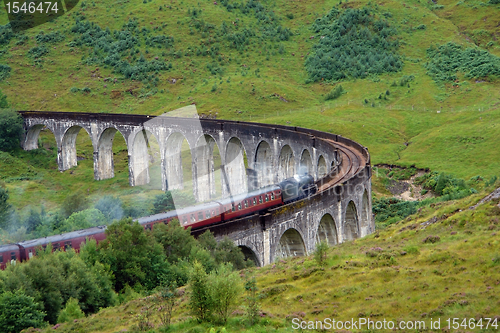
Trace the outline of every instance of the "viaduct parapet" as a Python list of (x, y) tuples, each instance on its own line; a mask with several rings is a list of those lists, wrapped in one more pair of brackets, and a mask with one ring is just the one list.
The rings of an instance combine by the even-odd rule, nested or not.
[[(257, 265), (266, 265), (281, 257), (304, 255), (311, 253), (314, 249), (316, 242), (324, 240), (333, 245), (367, 235), (375, 230), (371, 210), (371, 177), (370, 158), (366, 148), (353, 141), (337, 135), (304, 128), (233, 121), (118, 114), (53, 112), (23, 111), (24, 133), (21, 144), (25, 150), (38, 149), (38, 137), (42, 129), (48, 129), (54, 134), (58, 149), (57, 162), (59, 170), (64, 171), (77, 165), (76, 138), (82, 129), (90, 136), (92, 142), (95, 180), (114, 178), (113, 139), (118, 132), (125, 139), (128, 155), (129, 182), (132, 187), (150, 183), (148, 146), (152, 135), (159, 144), (161, 163), (161, 188), (165, 190), (180, 189), (184, 187), (181, 144), (186, 139), (191, 155), (193, 193), (197, 201), (208, 201), (214, 198), (216, 193), (214, 158), (214, 146), (219, 149), (221, 164), (221, 185), (223, 197), (243, 193), (249, 189), (276, 183), (299, 172), (306, 172), (313, 176), (319, 189), (318, 193), (302, 200), (270, 210), (265, 215), (259, 214), (208, 228), (219, 238), (227, 236), (234, 240)], [(192, 232), (199, 235), (205, 229)]]

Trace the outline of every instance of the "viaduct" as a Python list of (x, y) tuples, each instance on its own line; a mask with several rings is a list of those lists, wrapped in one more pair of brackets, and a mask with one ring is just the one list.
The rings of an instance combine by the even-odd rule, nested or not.
[[(313, 196), (262, 213), (208, 227), (219, 238), (228, 236), (259, 266), (268, 264), (282, 257), (306, 255), (313, 251), (317, 242), (325, 239), (330, 246), (367, 235), (374, 231), (371, 201), (371, 176), (370, 157), (366, 148), (353, 141), (338, 135), (297, 127), (219, 120), (119, 114), (22, 111), (24, 130), (21, 144), (25, 150), (38, 149), (38, 137), (42, 129), (48, 129), (54, 134), (57, 145), (57, 162), (59, 170), (64, 171), (77, 165), (76, 138), (80, 132), (89, 134), (93, 147), (94, 177), (97, 181), (114, 177), (113, 142), (115, 135), (122, 135), (127, 145), (130, 186), (140, 186), (150, 182), (150, 157), (148, 151), (149, 141), (153, 135), (159, 145), (161, 164), (161, 186), (163, 190), (182, 189), (186, 181), (191, 181), (195, 198), (200, 202), (209, 201), (215, 197), (214, 146), (218, 148), (220, 155), (222, 196), (227, 197), (270, 184), (274, 184), (299, 172), (306, 172), (314, 176), (319, 191)], [(183, 179), (182, 154), (181, 147), (184, 140), (188, 142), (192, 163), (192, 180)], [(206, 229), (192, 231), (194, 235), (202, 234)]]

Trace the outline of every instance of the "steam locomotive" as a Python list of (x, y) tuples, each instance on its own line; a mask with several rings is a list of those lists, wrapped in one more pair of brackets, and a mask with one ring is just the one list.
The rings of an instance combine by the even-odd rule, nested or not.
[[(318, 190), (311, 175), (305, 174), (292, 177), (284, 180), (277, 185), (271, 185), (252, 191), (216, 201), (167, 212), (139, 218), (136, 220), (147, 230), (152, 230), (156, 223), (167, 223), (176, 217), (183, 227), (195, 229), (205, 226), (219, 223), (256, 213), (260, 213), (274, 207), (292, 202), (314, 194)], [(98, 243), (106, 238), (105, 231), (107, 226), (99, 226), (72, 232), (11, 244), (0, 246), (0, 269), (5, 269), (7, 263), (15, 264), (16, 262), (30, 259), (38, 249), (46, 248), (51, 242), (53, 250), (60, 249), (64, 250), (72, 248), (79, 252), (80, 245), (88, 239), (95, 239)]]

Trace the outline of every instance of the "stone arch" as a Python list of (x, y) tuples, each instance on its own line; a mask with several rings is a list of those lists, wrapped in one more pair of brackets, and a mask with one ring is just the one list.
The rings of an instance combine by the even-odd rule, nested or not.
[(244, 255), (246, 261), (250, 260), (254, 262), (255, 266), (257, 267), (261, 266), (261, 265), (257, 256), (255, 252), (249, 247), (244, 245), (240, 245), (238, 246)]
[(319, 159), (318, 157), (317, 170), (317, 179), (320, 179), (324, 177), (328, 174), (327, 164), (325, 159), (323, 155), (320, 155)]
[(304, 174), (306, 173), (313, 176), (314, 178), (313, 171), (313, 165), (311, 156), (308, 149), (304, 149), (302, 153), (299, 165), (299, 169), (298, 173), (300, 174)]
[(346, 241), (355, 239), (359, 237), (358, 219), (356, 206), (353, 201), (350, 201), (347, 206), (344, 216), (345, 216), (344, 225), (344, 235), (343, 240)]
[(285, 231), (282, 235), (279, 242), (278, 246), (276, 250), (276, 258), (288, 257), (295, 256), (303, 256), (307, 255), (305, 244), (302, 236), (295, 228), (290, 228)]
[(230, 195), (234, 195), (247, 192), (247, 179), (244, 155), (245, 157), (245, 150), (241, 140), (233, 136), (228, 142), (226, 146), (225, 163), (225, 170), (226, 178), (228, 185)]
[(295, 167), (293, 150), (288, 144), (282, 147), (279, 158), (278, 181), (281, 181), (287, 178), (293, 177), (295, 173)]
[[(24, 140), (23, 149), (26, 150), (31, 150), (39, 148), (38, 143), (39, 136), (41, 131), (46, 129), (50, 131), (54, 136), (55, 139), (55, 137), (54, 130), (51, 128), (43, 124), (37, 124), (32, 126), (31, 126), (26, 133)], [(56, 143), (57, 145), (57, 140)]]
[(316, 235), (316, 243), (323, 242), (321, 241), (326, 241), (330, 247), (338, 244), (338, 240), (337, 229), (336, 224), (333, 217), (329, 213), (325, 213), (322, 217), (319, 224)]
[(63, 135), (61, 145), (61, 162), (62, 170), (66, 170), (78, 165), (77, 164), (76, 140), (81, 128), (85, 129), (85, 131), (91, 139), (90, 133), (83, 127), (76, 125), (68, 128)]
[(370, 233), (370, 217), (371, 217), (369, 205), (368, 194), (366, 190), (365, 190), (362, 197), (361, 211), (360, 232), (360, 236), (362, 237)]
[(273, 153), (269, 143), (263, 140), (258, 145), (255, 156), (254, 161), (254, 168), (257, 174), (258, 187), (263, 187), (274, 183), (273, 160)]
[[(196, 157), (195, 161), (196, 169), (196, 197), (198, 201), (206, 201), (216, 196), (216, 185), (215, 174), (216, 174), (214, 150), (219, 151), (218, 146), (214, 138), (210, 135), (204, 133), (198, 140), (196, 144)], [(220, 163), (218, 163), (219, 167)]]
[(98, 141), (97, 148), (97, 155), (94, 161), (95, 161), (96, 165), (94, 166), (95, 178), (97, 180), (109, 179), (114, 177), (114, 170), (113, 147), (113, 141), (117, 132), (119, 132), (125, 140), (125, 138), (122, 133), (114, 127), (111, 127), (106, 129), (102, 132)]
[[(159, 144), (158, 140), (154, 134), (147, 130), (143, 129), (135, 133), (132, 143), (132, 147), (130, 156), (131, 164), (130, 168), (131, 168), (130, 176), (134, 182), (130, 182), (134, 186), (149, 184), (151, 175), (150, 170), (150, 164), (155, 163), (155, 160), (152, 150), (159, 150)], [(161, 183), (155, 181), (152, 185), (156, 188), (161, 188)], [(153, 142), (157, 147), (151, 147)], [(155, 171), (154, 178), (158, 177)], [(155, 159), (159, 160), (159, 158)]]
[[(183, 155), (188, 154), (182, 150), (188, 151), (192, 161), (191, 148), (185, 136), (179, 132), (174, 132), (166, 139), (165, 152), (165, 174), (166, 188), (167, 190), (180, 189), (184, 189), (185, 181), (183, 173)], [(183, 150), (183, 142), (185, 147)]]

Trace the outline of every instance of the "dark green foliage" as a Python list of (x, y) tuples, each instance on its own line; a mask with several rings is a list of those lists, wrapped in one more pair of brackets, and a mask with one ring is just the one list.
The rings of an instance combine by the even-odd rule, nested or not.
[(178, 220), (174, 219), (167, 224), (156, 224), (154, 227), (153, 234), (157, 242), (163, 246), (166, 256), (167, 261), (173, 264), (186, 259), (190, 256), (193, 247), (197, 246), (198, 244), (195, 238), (190, 233), (191, 228), (185, 229), (180, 225)]
[(106, 225), (109, 220), (102, 214), (100, 210), (94, 208), (90, 208), (72, 214), (58, 226), (57, 231), (58, 233), (62, 233), (74, 231), (88, 228), (101, 225)]
[(500, 0), (489, 0), (489, 2), (487, 3), (492, 4), (500, 4)]
[(97, 263), (93, 266), (89, 266), (72, 250), (51, 254), (52, 247), (48, 246), (45, 251), (39, 251), (37, 255), (25, 263), (8, 267), (0, 277), (3, 281), (6, 291), (13, 291), (23, 288), (26, 294), (35, 298), (36, 302), (42, 304), (46, 313), (45, 320), (55, 324), (60, 311), (68, 300), (72, 297), (78, 300), (81, 308), (85, 313), (95, 313), (99, 308), (113, 305), (114, 297), (111, 287), (111, 277), (103, 265)]
[(14, 34), (10, 26), (10, 23), (5, 25), (0, 25), (0, 45), (2, 45), (9, 44), (11, 39), (14, 37)]
[(487, 51), (476, 48), (466, 48), (454, 43), (450, 42), (437, 47), (431, 46), (427, 51), (427, 56), (430, 60), (425, 65), (428, 71), (427, 73), (437, 81), (453, 81), (457, 79), (457, 72), (464, 73), (466, 78), (481, 78), (490, 77), (494, 78), (500, 76), (500, 58), (491, 54)]
[[(10, 76), (11, 68), (10, 66), (6, 65), (0, 64), (0, 81), (1, 81), (9, 77)], [(1, 94), (0, 101), (0, 108), (7, 108), (8, 106), (7, 102), (6, 101), (6, 96), (0, 93)]]
[(4, 229), (7, 227), (8, 223), (9, 216), (11, 211), (11, 206), (8, 202), (9, 197), (7, 189), (4, 188), (0, 186), (0, 228)]
[(189, 206), (195, 203), (195, 199), (193, 195), (187, 194), (181, 192), (175, 191), (167, 191), (163, 194), (157, 195), (153, 203), (153, 207), (152, 213), (155, 214)]
[(16, 112), (12, 110), (4, 109), (0, 109), (0, 150), (4, 151), (8, 151), (12, 150), (20, 145), (20, 139), (23, 127), (23, 120), (21, 116)]
[(313, 47), (310, 54), (305, 63), (309, 77), (309, 81), (314, 82), (323, 80), (334, 81), (350, 78), (364, 78), (371, 74), (379, 74), (389, 72), (398, 72), (402, 67), (402, 62), (395, 52), (399, 43), (391, 37), (396, 34), (396, 30), (389, 26), (388, 22), (383, 19), (376, 19), (374, 13), (369, 9), (348, 9), (341, 14), (335, 7), (325, 16), (316, 20), (312, 28), (320, 39)]
[(394, 168), (390, 171), (387, 173), (387, 177), (397, 180), (407, 180), (417, 173), (417, 169), (413, 168), (414, 167), (410, 167), (408, 168)]
[(65, 37), (64, 35), (59, 33), (60, 32), (54, 32), (46, 34), (45, 35), (44, 31), (40, 31), (40, 33), (36, 35), (35, 40), (39, 43), (57, 43), (62, 41), (66, 38)]
[(63, 203), (62, 202), (61, 212), (65, 218), (66, 218), (73, 214), (73, 213), (81, 211), (86, 209), (89, 205), (88, 200), (85, 195), (81, 192), (76, 192), (66, 197)]
[(214, 235), (208, 230), (197, 239), (200, 245), (204, 250), (208, 251), (215, 260), (216, 265), (229, 262), (237, 269), (242, 269), (253, 265), (253, 262), (251, 260), (245, 261), (244, 255), (237, 245), (236, 246), (232, 240), (226, 237), (222, 241), (218, 242), (216, 241)]
[(413, 28), (415, 30), (424, 30), (426, 29), (426, 25), (425, 24), (421, 24)]
[(414, 80), (415, 77), (412, 75), (406, 76), (408, 75), (404, 75), (402, 78), (397, 81), (393, 81), (392, 85), (390, 85), (396, 87), (398, 86), (403, 87), (408, 86), (408, 83)]
[(213, 306), (213, 311), (216, 317), (216, 322), (225, 324), (229, 315), (230, 310), (235, 307), (237, 301), (242, 292), (242, 282), (238, 272), (234, 272), (232, 266), (229, 262), (228, 264), (220, 264), (217, 269), (211, 272), (209, 276), (208, 283)]
[(140, 53), (139, 48), (143, 39), (147, 46), (158, 48), (170, 48), (173, 44), (173, 38), (165, 36), (151, 36), (150, 31), (146, 28), (139, 29), (137, 26), (137, 21), (130, 21), (124, 25), (121, 31), (116, 30), (111, 32), (108, 28), (104, 30), (97, 24), (77, 18), (76, 22), (71, 31), (79, 36), (74, 39), (69, 46), (88, 46), (92, 50), (89, 55), (83, 62), (87, 64), (94, 64), (112, 67), (115, 73), (122, 74), (126, 79), (137, 80), (149, 85), (156, 86), (158, 82), (155, 76), (159, 72), (171, 69), (172, 65), (159, 60), (158, 56), (151, 60), (148, 60), (141, 54), (138, 60), (135, 54)]
[(65, 308), (61, 311), (58, 317), (57, 322), (60, 323), (67, 322), (84, 317), (85, 315), (81, 309), (80, 308), (78, 303), (78, 299), (70, 298), (66, 304)]
[(162, 275), (166, 274), (167, 265), (165, 263), (165, 257), (162, 246), (156, 242), (150, 233), (145, 233), (143, 227), (137, 222), (133, 222), (131, 218), (118, 221), (109, 226), (106, 231), (106, 238), (103, 242), (99, 243), (99, 254), (101, 261), (109, 266), (115, 278), (114, 282), (115, 290), (120, 291), (127, 285), (135, 287), (137, 285), (142, 286), (149, 290), (159, 286)]
[(330, 91), (325, 97), (325, 100), (331, 100), (335, 99), (339, 97), (346, 92), (344, 90), (342, 86), (343, 85), (338, 85)]
[(42, 222), (42, 219), (39, 212), (32, 207), (30, 207), (30, 211), (28, 216), (24, 221), (24, 226), (26, 227), (26, 231), (29, 233), (33, 232)]
[[(9, 106), (7, 100), (7, 96), (5, 95), (0, 91), (0, 109), (8, 108)], [(0, 64), (0, 81), (1, 79), (3, 74), (2, 71), (2, 66), (4, 66)], [(9, 68), (9, 73), (10, 71), (10, 66)], [(8, 67), (7, 65), (6, 67)]]
[(42, 57), (44, 55), (49, 53), (48, 49), (44, 46), (35, 46), (28, 51), (28, 54), (34, 58), (35, 59)]
[(466, 194), (470, 194), (472, 189), (470, 189), (463, 179), (458, 179), (446, 174), (434, 172), (423, 175), (423, 176), (415, 178), (415, 184), (422, 185), (424, 189), (431, 190), (436, 194), (440, 196), (449, 194), (458, 195), (463, 192)]
[(8, 332), (17, 333), (26, 328), (32, 327), (37, 328), (42, 327), (45, 314), (42, 309), (39, 303), (35, 302), (33, 297), (25, 295), (22, 289), (12, 292), (8, 291), (0, 296), (0, 331), (6, 333)]
[(213, 307), (213, 301), (210, 294), (208, 276), (202, 264), (195, 260), (189, 279), (189, 301), (188, 306), (195, 317), (199, 322), (201, 322), (209, 320), (211, 316)]
[(383, 198), (379, 199), (373, 199), (373, 212), (375, 215), (375, 222), (382, 222), (387, 220), (387, 219), (395, 217), (400, 220), (408, 216), (416, 213), (419, 202), (417, 201), (404, 201), (394, 198)]
[(94, 207), (100, 211), (105, 217), (108, 222), (121, 219), (124, 216), (123, 205), (120, 199), (116, 197), (110, 196), (104, 196), (96, 203)]

